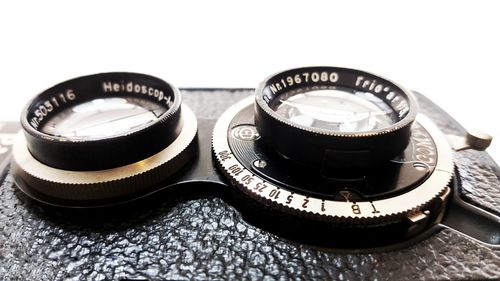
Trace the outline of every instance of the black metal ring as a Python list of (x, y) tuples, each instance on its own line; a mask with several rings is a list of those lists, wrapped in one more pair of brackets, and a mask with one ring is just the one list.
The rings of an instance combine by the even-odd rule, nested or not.
[[(367, 72), (345, 68), (320, 66), (294, 69), (275, 74), (266, 79), (256, 90), (255, 122), (262, 141), (284, 156), (302, 164), (317, 166), (327, 170), (358, 168), (368, 167), (374, 163), (392, 158), (402, 152), (408, 144), (411, 132), (411, 124), (415, 120), (418, 108), (415, 98), (409, 91), (388, 80)], [(400, 117), (398, 121), (390, 127), (364, 132), (349, 132), (329, 131), (325, 129), (308, 127), (293, 123), (279, 115), (269, 106), (271, 102), (282, 94), (291, 91), (307, 88), (326, 88), (329, 87), (339, 87), (371, 93), (379, 98), (395, 111)]]
[[(168, 83), (158, 78), (143, 74), (134, 73), (112, 72), (80, 77), (60, 83), (46, 90), (32, 99), (24, 108), (21, 117), (21, 122), (27, 141), (29, 151), (37, 160), (45, 164), (56, 168), (70, 170), (101, 170), (126, 165), (148, 157), (158, 152), (174, 141), (181, 131), (182, 125), (180, 121), (181, 96), (178, 90)], [(111, 97), (129, 97), (146, 99), (164, 107), (165, 111), (156, 120), (124, 133), (102, 138), (91, 138), (80, 140), (51, 135), (40, 131), (41, 126), (53, 116), (65, 109), (94, 99)]]

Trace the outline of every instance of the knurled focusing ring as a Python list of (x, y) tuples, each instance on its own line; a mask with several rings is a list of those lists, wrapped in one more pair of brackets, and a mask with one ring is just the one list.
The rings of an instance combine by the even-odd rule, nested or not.
[(321, 167), (326, 170), (342, 168), (365, 168), (374, 163), (392, 158), (402, 152), (408, 144), (411, 133), (411, 125), (415, 119), (418, 110), (416, 101), (412, 94), (400, 86), (382, 77), (362, 71), (345, 68), (320, 66), (293, 69), (278, 73), (269, 77), (256, 89), (255, 124), (263, 142), (282, 155), (299, 163)]
[(168, 83), (158, 78), (144, 74), (132, 73), (114, 72), (84, 76), (63, 82), (48, 89), (32, 99), (23, 110), (21, 120), (30, 153), (39, 161), (49, 166), (60, 169), (80, 171), (101, 170), (121, 166), (142, 160), (160, 151), (174, 141), (179, 134), (183, 125), (180, 119), (181, 97), (179, 91)]

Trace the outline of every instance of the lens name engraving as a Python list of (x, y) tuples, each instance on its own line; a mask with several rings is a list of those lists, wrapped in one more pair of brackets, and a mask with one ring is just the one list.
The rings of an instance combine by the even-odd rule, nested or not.
[(436, 155), (435, 146), (432, 140), (429, 135), (424, 132), (422, 128), (416, 128), (412, 133), (411, 139), (413, 143), (414, 147), (413, 157), (418, 161), (434, 166), (436, 163)]
[(370, 93), (384, 100), (397, 114), (400, 119), (405, 118), (410, 110), (410, 101), (405, 97), (404, 90), (382, 78), (378, 79), (370, 74), (362, 75), (348, 71), (342, 71), (332, 70), (327, 68), (319, 67), (316, 71), (309, 69), (301, 69), (294, 72), (283, 73), (269, 80), (267, 85), (262, 90), (262, 94), (261, 98), (268, 104), (277, 96), (283, 92), (287, 92), (306, 87), (346, 87), (358, 91)]
[(390, 92), (391, 88), (381, 83), (380, 83), (375, 79), (373, 79), (369, 80), (362, 76), (358, 76), (356, 79), (355, 85), (364, 89), (367, 90), (371, 91), (375, 93), (379, 93), (383, 91), (386, 92)]
[(161, 102), (163, 102), (169, 107), (173, 106), (173, 102), (171, 96), (165, 95), (163, 91), (153, 87), (131, 81), (126, 82), (122, 80), (123, 81), (117, 82), (106, 81), (102, 82), (102, 89), (103, 93), (133, 93), (147, 95), (156, 99)]
[(409, 106), (408, 102), (394, 91), (393, 91), (391, 87), (384, 84), (375, 79), (367, 79), (363, 76), (357, 76), (356, 81), (354, 85), (360, 88), (376, 94), (380, 94), (382, 98), (385, 94), (385, 99), (389, 102), (398, 114), (401, 119), (407, 114), (409, 110)]

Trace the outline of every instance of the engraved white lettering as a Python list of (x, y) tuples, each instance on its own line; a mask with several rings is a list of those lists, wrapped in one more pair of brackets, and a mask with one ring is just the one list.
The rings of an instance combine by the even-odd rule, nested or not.
[(103, 93), (118, 93), (123, 92), (139, 94), (146, 94), (153, 97), (159, 101), (164, 101), (169, 107), (173, 105), (173, 102), (170, 96), (166, 97), (163, 91), (156, 88), (141, 84), (130, 81), (127, 82), (123, 81), (118, 82), (104, 81), (102, 84), (102, 89)]
[(111, 92), (112, 90), (112, 86), (111, 82), (104, 82), (103, 85), (103, 91), (106, 92)]

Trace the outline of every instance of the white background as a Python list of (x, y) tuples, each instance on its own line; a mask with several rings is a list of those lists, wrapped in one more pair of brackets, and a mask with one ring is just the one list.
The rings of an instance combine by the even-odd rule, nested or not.
[(356, 68), (377, 73), (428, 96), (468, 128), (482, 129), (497, 138), (488, 152), (500, 163), (500, 129), (497, 124), (500, 116), (499, 94), (500, 82), (500, 5), (492, 1), (348, 1), (247, 1), (181, 1), (174, 3), (154, 1), (10, 1), (0, 3), (0, 120), (18, 120), (20, 111), (29, 98), (58, 82), (81, 75), (111, 71), (128, 71), (148, 73), (166, 80), (179, 87), (254, 87), (265, 77), (275, 72), (289, 68), (312, 65), (329, 65)]

